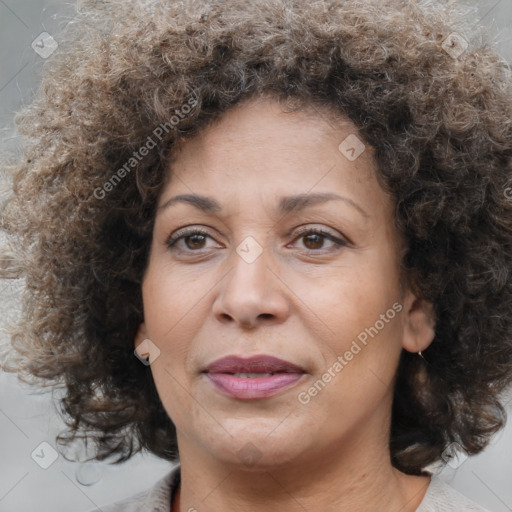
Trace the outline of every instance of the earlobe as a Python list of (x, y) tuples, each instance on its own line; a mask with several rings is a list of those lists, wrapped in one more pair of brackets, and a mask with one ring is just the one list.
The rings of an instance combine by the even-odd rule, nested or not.
[(418, 299), (412, 292), (408, 292), (406, 300), (404, 302), (404, 322), (403, 347), (410, 352), (419, 352), (425, 350), (433, 340), (435, 336), (435, 327), (436, 321), (434, 307), (431, 303), (423, 299)]

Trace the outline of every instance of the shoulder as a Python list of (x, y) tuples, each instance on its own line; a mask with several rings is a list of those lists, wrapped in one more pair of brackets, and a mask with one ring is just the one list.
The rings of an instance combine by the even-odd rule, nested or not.
[(480, 506), (459, 492), (445, 482), (438, 476), (433, 473), (429, 486), (425, 495), (416, 512), (491, 512)]
[(157, 482), (154, 486), (122, 500), (114, 502), (105, 506), (93, 509), (87, 512), (97, 512), (99, 509), (102, 512), (168, 512), (171, 508), (171, 501), (173, 494), (179, 483), (180, 479), (180, 466), (178, 465)]

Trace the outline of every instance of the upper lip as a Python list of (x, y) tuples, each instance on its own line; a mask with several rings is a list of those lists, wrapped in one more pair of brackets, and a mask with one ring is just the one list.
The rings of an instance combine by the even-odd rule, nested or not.
[(227, 373), (231, 374), (238, 373), (275, 373), (279, 372), (286, 373), (305, 373), (304, 369), (290, 362), (268, 355), (257, 355), (247, 358), (231, 355), (217, 360), (207, 366), (204, 371), (210, 373)]

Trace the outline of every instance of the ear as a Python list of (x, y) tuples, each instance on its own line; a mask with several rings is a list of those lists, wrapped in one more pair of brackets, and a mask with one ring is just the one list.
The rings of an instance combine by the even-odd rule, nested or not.
[(403, 340), (402, 339), (403, 348), (411, 352), (417, 352), (425, 350), (431, 343), (435, 336), (435, 326), (436, 322), (433, 304), (423, 299), (418, 299), (409, 289), (404, 300), (404, 314), (403, 319), (404, 323)]

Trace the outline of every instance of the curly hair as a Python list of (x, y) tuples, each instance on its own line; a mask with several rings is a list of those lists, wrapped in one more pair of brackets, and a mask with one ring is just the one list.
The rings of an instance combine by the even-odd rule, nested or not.
[(512, 204), (505, 193), (512, 180), (512, 85), (509, 66), (481, 32), (468, 24), (465, 10), (443, 0), (220, 0), (171, 2), (155, 0), (84, 0), (77, 5), (77, 12), (54, 55), (45, 62), (41, 85), (33, 102), (16, 115), (17, 130), (26, 137), (24, 155), (4, 170), (12, 171), (14, 188), (2, 207), (2, 227), (25, 284), (19, 321), (11, 333), (10, 357), (2, 363), (8, 371), (17, 371), (21, 379), (65, 390), (59, 404), (68, 428), (58, 439), (63, 446), (78, 438), (95, 441), (95, 458), (124, 461), (142, 448), (170, 461), (177, 458), (175, 428), (159, 400), (150, 370), (133, 356), (133, 339), (143, 317), (141, 285), (147, 263), (156, 204), (166, 176), (165, 169), (181, 139), (198, 133), (239, 102), (267, 94), (293, 111), (312, 107), (348, 117), (375, 151), (381, 185), (394, 197), (396, 226), (408, 242), (402, 265), (414, 293), (433, 303), (437, 320), (435, 338), (421, 358), (402, 349), (395, 382), (389, 447), (393, 465), (407, 474), (420, 474), (424, 467), (440, 460), (449, 443), (457, 442), (469, 454), (478, 454), (505, 423), (506, 414), (500, 398), (512, 380)]

